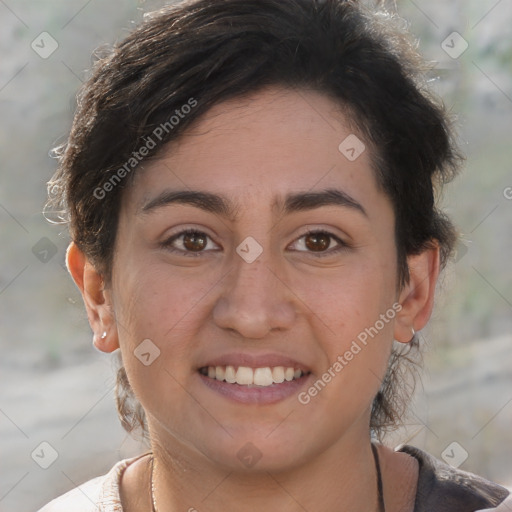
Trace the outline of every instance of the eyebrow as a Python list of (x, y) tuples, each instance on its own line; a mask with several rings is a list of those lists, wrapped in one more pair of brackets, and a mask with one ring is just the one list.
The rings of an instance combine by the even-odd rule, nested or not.
[[(142, 206), (141, 212), (145, 214), (172, 204), (181, 204), (194, 206), (208, 212), (214, 213), (232, 221), (236, 221), (240, 207), (223, 195), (197, 190), (166, 190)], [(325, 206), (338, 206), (352, 209), (368, 217), (367, 212), (361, 204), (344, 191), (332, 188), (316, 192), (303, 192), (287, 194), (283, 202), (280, 196), (275, 197), (271, 207), (286, 215), (295, 212), (306, 211)]]

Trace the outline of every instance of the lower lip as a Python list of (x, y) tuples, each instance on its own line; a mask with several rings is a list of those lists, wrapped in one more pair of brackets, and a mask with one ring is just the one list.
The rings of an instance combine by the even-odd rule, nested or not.
[(269, 386), (257, 386), (249, 387), (245, 385), (233, 384), (210, 378), (198, 372), (198, 374), (204, 384), (214, 391), (228, 398), (237, 402), (249, 404), (272, 404), (283, 400), (293, 395), (298, 394), (299, 390), (305, 385), (307, 380), (311, 377), (311, 373), (300, 377), (291, 381), (285, 381), (282, 383), (275, 383)]

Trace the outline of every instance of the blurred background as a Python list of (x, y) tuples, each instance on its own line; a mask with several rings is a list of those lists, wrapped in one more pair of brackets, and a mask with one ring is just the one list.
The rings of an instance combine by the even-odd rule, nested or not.
[[(47, 155), (50, 149), (66, 139), (75, 105), (75, 94), (91, 64), (92, 51), (103, 43), (112, 43), (124, 37), (142, 18), (143, 12), (160, 7), (166, 2), (77, 0), (59, 1), (0, 0), (0, 227), (1, 231), (0, 300), (0, 512), (33, 512), (54, 497), (95, 476), (106, 473), (117, 460), (139, 453), (145, 447), (125, 434), (117, 419), (114, 402), (114, 373), (110, 357), (95, 350), (80, 295), (63, 266), (68, 237), (65, 226), (51, 226), (41, 214), (46, 195), (46, 185), (57, 163)], [(468, 159), (462, 176), (444, 192), (443, 203), (464, 236), (440, 287), (436, 309), (429, 327), (420, 333), (425, 349), (425, 371), (405, 427), (388, 438), (390, 446), (407, 441), (446, 461), (512, 488), (512, 205), (512, 2), (508, 0), (397, 0), (397, 8), (417, 38), (423, 55), (432, 62), (431, 85), (458, 117), (460, 143)]]

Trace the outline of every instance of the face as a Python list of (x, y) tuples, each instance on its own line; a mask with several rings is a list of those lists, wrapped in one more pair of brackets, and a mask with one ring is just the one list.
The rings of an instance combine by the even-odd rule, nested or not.
[(367, 149), (354, 159), (361, 147), (335, 103), (319, 93), (275, 88), (215, 106), (185, 135), (139, 172), (123, 197), (113, 265), (112, 284), (107, 296), (115, 322), (109, 336), (118, 340), (131, 385), (146, 412), (153, 440), (190, 460), (196, 458), (229, 468), (243, 469), (247, 456), (259, 459), (257, 469), (277, 470), (307, 462), (343, 440), (367, 437), (371, 404), (386, 369), (396, 325), (404, 315), (396, 287), (397, 275), (393, 208), (387, 196), (378, 188)]

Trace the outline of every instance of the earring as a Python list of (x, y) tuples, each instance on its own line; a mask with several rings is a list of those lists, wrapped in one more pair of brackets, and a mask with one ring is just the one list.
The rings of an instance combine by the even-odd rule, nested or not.
[(415, 338), (415, 336), (416, 332), (413, 327), (411, 327), (412, 333), (412, 337), (409, 342), (410, 344)]
[(105, 339), (107, 337), (107, 333), (105, 330), (101, 336), (101, 339)]

